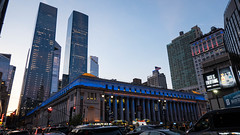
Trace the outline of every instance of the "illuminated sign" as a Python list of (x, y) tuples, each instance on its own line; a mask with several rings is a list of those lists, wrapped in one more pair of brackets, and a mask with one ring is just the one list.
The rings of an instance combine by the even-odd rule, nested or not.
[(220, 89), (220, 86), (218, 78), (217, 72), (213, 71), (215, 72), (211, 72), (203, 75), (206, 88), (208, 91), (215, 89)]
[(225, 105), (226, 108), (240, 106), (240, 91), (237, 91), (237, 92), (229, 94), (223, 97)]
[(219, 69), (219, 73), (220, 83), (221, 88), (226, 88), (233, 87), (237, 84), (236, 83), (231, 67), (226, 67), (228, 68)]

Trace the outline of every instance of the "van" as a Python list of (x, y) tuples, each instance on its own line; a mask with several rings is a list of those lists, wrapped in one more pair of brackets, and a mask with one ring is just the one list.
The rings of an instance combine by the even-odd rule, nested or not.
[(240, 135), (240, 107), (236, 107), (238, 108), (233, 108), (223, 109), (211, 111), (203, 115), (194, 125), (191, 129), (187, 131), (187, 134), (190, 135), (202, 135), (206, 134), (215, 135), (220, 135), (238, 134)]

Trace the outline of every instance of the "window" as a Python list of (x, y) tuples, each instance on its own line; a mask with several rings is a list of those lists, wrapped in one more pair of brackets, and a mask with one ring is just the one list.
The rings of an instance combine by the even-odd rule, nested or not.
[(112, 90), (114, 90), (114, 86), (112, 84)]
[(107, 83), (105, 88), (108, 89), (108, 86)]
[(199, 121), (196, 125), (194, 129), (195, 133), (197, 131), (201, 131), (209, 128), (210, 126), (208, 117), (206, 117), (199, 120)]

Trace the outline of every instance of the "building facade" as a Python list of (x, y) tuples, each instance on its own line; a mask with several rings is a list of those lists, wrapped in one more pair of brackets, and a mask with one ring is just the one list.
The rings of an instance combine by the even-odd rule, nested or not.
[(207, 98), (207, 93), (203, 77), (203, 73), (202, 62), (226, 53), (226, 51), (223, 40), (223, 36), (224, 30), (220, 28), (218, 28), (212, 27), (211, 31), (208, 33), (198, 38), (194, 41), (191, 44), (192, 57), (193, 59), (196, 75), (199, 89), (198, 89), (197, 93), (198, 92), (205, 95), (206, 100)]
[(74, 10), (69, 18), (68, 23), (67, 34), (65, 52), (65, 56), (63, 74), (68, 75), (69, 79), (64, 79), (70, 81), (67, 83), (69, 83), (79, 76), (84, 73), (87, 73), (87, 68), (88, 48), (88, 16), (82, 13), (75, 11)]
[(9, 0), (1, 0), (0, 3), (0, 36), (1, 34), (2, 29), (5, 16), (8, 4)]
[[(113, 120), (124, 120), (131, 122), (137, 118), (141, 120), (145, 119), (149, 119), (151, 123), (158, 123), (162, 121), (167, 123), (174, 122), (178, 122), (195, 121), (206, 112), (206, 102), (203, 95), (176, 91), (172, 90), (155, 88), (142, 85), (135, 85), (131, 83), (120, 82), (113, 80), (107, 80), (84, 74), (47, 100), (45, 101), (39, 106), (27, 114), (27, 119), (25, 120), (25, 124), (29, 124), (35, 126), (46, 126), (47, 122), (48, 121), (50, 125), (57, 125), (59, 124), (66, 125), (73, 116), (80, 115), (84, 123), (107, 123)], [(51, 107), (53, 109), (48, 120), (46, 116), (48, 115), (47, 108)]]
[(159, 72), (158, 70), (154, 70), (152, 76), (150, 76), (147, 78), (147, 82), (148, 86), (152, 87), (156, 87), (160, 88), (167, 89), (166, 77), (165, 77), (164, 73), (159, 73)]
[(99, 70), (98, 57), (94, 56), (90, 56), (90, 73), (95, 76), (99, 77)]
[(169, 62), (170, 69), (172, 82), (173, 89), (180, 90), (194, 90), (198, 89), (197, 79), (196, 74), (192, 74), (195, 72), (193, 60), (192, 61), (191, 47), (190, 42), (194, 41), (194, 40), (202, 35), (202, 33), (199, 27), (198, 26), (194, 26), (190, 31), (186, 33), (180, 32), (180, 36), (173, 40), (172, 41), (167, 47)]
[(54, 61), (55, 38), (56, 30), (57, 12), (57, 8), (48, 5), (40, 2), (37, 18), (35, 29), (32, 46), (28, 65), (26, 71), (26, 77), (24, 80), (25, 84), (23, 84), (24, 88), (23, 89), (23, 96), (21, 99), (21, 115), (24, 115), (27, 111), (32, 109), (38, 105), (43, 101), (49, 98), (50, 93), (52, 86), (53, 61)]
[(61, 46), (56, 42), (55, 41), (54, 54), (53, 63), (52, 78), (52, 83), (51, 90), (50, 94), (52, 95), (58, 91), (59, 83), (58, 85), (59, 81), (59, 73), (60, 67), (61, 51)]

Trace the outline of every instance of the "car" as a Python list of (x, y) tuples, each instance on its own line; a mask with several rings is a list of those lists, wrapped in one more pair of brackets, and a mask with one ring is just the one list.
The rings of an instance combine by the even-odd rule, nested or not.
[(6, 134), (9, 135), (30, 135), (30, 133), (29, 132), (25, 130), (22, 131), (16, 130), (12, 131), (10, 131)]
[(82, 127), (73, 129), (69, 134), (72, 135), (123, 135), (123, 134), (119, 128), (120, 127), (114, 126), (102, 126), (104, 127), (96, 126), (84, 126)]
[(154, 130), (156, 126), (152, 125), (144, 125), (140, 126), (136, 128), (132, 131), (128, 132), (127, 135), (138, 135), (145, 131), (150, 130)]
[(67, 128), (69, 127), (49, 127), (45, 129), (44, 132), (45, 133), (51, 133), (56, 132), (61, 133), (68, 134), (69, 129)]
[(217, 110), (211, 111), (203, 115), (190, 130), (186, 131), (188, 135), (193, 135), (212, 134), (240, 134), (240, 107), (236, 107), (238, 108), (230, 108)]
[(157, 129), (153, 130), (150, 130), (142, 132), (140, 135), (182, 135), (185, 133), (179, 133), (181, 132), (174, 131), (167, 129)]

